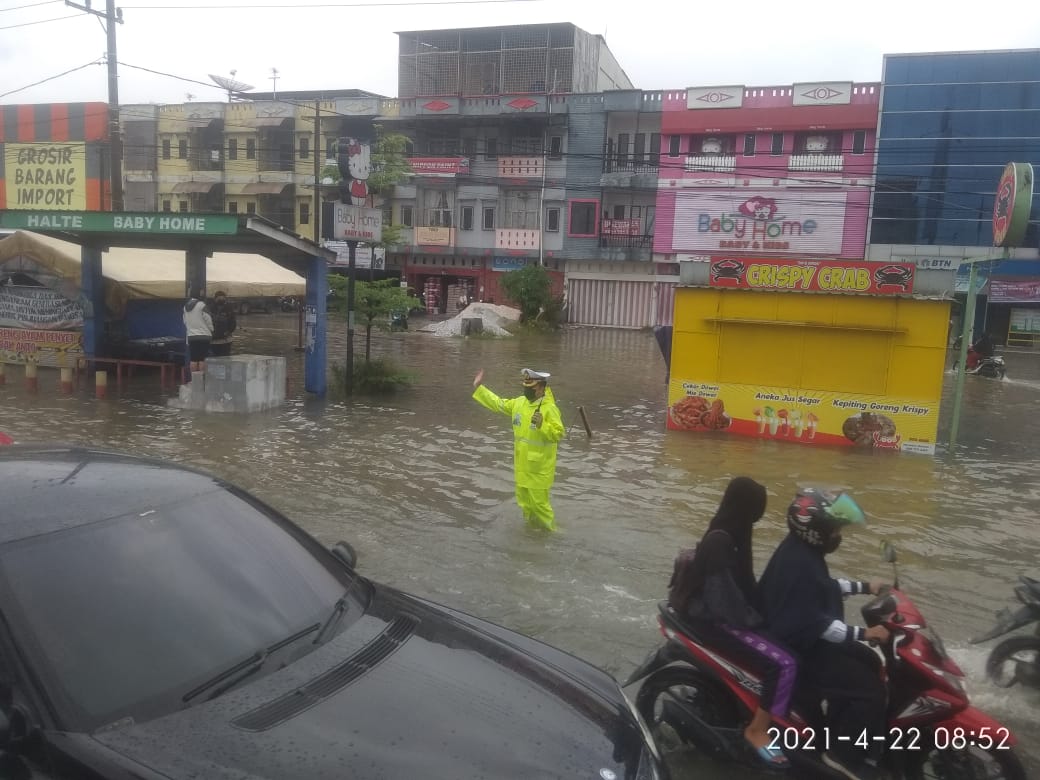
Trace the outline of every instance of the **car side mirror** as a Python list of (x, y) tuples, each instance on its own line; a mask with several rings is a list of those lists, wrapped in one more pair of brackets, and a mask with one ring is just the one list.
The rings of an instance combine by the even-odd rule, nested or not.
[(352, 545), (346, 541), (340, 540), (331, 549), (332, 554), (342, 562), (350, 569), (356, 569), (357, 557), (356, 551)]

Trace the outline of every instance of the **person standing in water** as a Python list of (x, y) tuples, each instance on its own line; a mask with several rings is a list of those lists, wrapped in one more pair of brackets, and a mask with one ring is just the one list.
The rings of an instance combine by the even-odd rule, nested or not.
[(527, 523), (549, 530), (556, 530), (554, 512), (548, 496), (554, 481), (557, 456), (557, 445), (564, 434), (564, 426), (552, 392), (547, 385), (551, 374), (526, 368), (521, 370), (523, 395), (510, 399), (502, 398), (483, 385), (484, 370), (480, 368), (473, 381), (473, 398), (485, 408), (510, 418), (514, 435), (514, 467), (516, 499)]

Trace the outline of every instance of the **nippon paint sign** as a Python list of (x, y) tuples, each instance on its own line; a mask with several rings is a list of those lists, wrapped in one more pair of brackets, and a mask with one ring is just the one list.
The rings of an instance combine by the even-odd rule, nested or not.
[(705, 192), (679, 192), (676, 196), (673, 236), (673, 249), (682, 252), (712, 251), (791, 252), (802, 254), (839, 254), (842, 248), (846, 210), (847, 192), (816, 192), (788, 197), (760, 194), (746, 189)]

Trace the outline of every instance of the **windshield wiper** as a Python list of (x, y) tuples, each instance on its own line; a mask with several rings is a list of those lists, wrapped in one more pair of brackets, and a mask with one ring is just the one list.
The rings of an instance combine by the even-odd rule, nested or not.
[(206, 691), (217, 686), (206, 699), (207, 701), (217, 697), (232, 687), (261, 669), (270, 655), (321, 628), (321, 624), (315, 623), (259, 651), (226, 669), (184, 694), (182, 698), (183, 703), (187, 703)]
[(332, 607), (332, 611), (329, 616), (321, 626), (314, 640), (313, 644), (320, 644), (326, 633), (328, 631), (337, 624), (341, 616), (345, 613), (351, 591), (359, 578), (356, 576), (348, 585), (343, 594)]

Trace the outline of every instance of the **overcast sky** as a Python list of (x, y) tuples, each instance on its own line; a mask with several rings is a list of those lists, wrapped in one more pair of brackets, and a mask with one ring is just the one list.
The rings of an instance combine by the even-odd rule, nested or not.
[[(762, 86), (826, 80), (880, 81), (884, 53), (1040, 47), (1040, 11), (1034, 0), (1006, 0), (988, 5), (964, 0), (877, 0), (857, 3), (748, 0), (526, 0), (473, 3), (429, 1), (413, 5), (401, 2), (359, 7), (346, 0), (257, 0), (252, 5), (238, 0), (119, 0), (126, 24), (118, 25), (120, 103), (177, 103), (189, 100), (227, 100), (222, 90), (133, 69), (138, 66), (208, 83), (208, 73), (226, 75), (236, 69), (236, 79), (270, 92), (272, 67), (279, 71), (277, 90), (355, 88), (396, 96), (397, 31), (567, 21), (603, 36), (636, 87), (646, 89), (735, 84)], [(103, 58), (106, 36), (98, 19), (66, 6), (63, 0), (0, 0), (0, 103), (107, 100), (106, 68), (99, 63), (25, 90), (19, 88)], [(105, 0), (93, 0), (93, 7), (105, 8)]]

